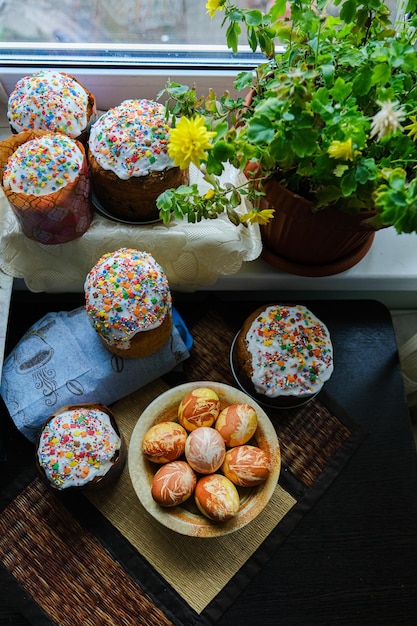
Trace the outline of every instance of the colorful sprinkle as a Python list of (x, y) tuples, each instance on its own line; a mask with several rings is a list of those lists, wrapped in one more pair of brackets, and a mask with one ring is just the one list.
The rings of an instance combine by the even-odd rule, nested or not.
[[(59, 134), (47, 134), (21, 144), (9, 159), (4, 170), (3, 179), (3, 185), (5, 189), (10, 189), (16, 193), (22, 193), (30, 195), (46, 195), (58, 190), (75, 180), (83, 166), (84, 156), (74, 140), (65, 135)], [(62, 172), (62, 176), (57, 174)]]
[(49, 420), (41, 433), (37, 453), (39, 463), (52, 485), (60, 489), (83, 486), (94, 478), (105, 475), (111, 467), (121, 446), (121, 440), (115, 431), (107, 414), (95, 408), (83, 407), (65, 411)]
[(171, 295), (167, 279), (163, 270), (149, 253), (126, 248), (121, 248), (115, 252), (103, 255), (87, 276), (84, 286), (87, 312), (90, 320), (97, 332), (110, 344), (126, 350), (129, 346), (131, 338), (138, 332), (155, 328), (161, 324), (171, 309)]
[(26, 76), (19, 80), (9, 98), (8, 105), (8, 117), (11, 127), (18, 132), (31, 129), (39, 129), (55, 131), (61, 131), (73, 138), (78, 137), (87, 126), (87, 115), (88, 95), (82, 86), (70, 76), (54, 71), (42, 70), (33, 75)]
[(96, 160), (103, 169), (112, 171), (120, 178), (126, 180), (133, 176), (145, 176), (151, 171), (160, 171), (173, 166), (173, 162), (168, 156), (167, 152), (170, 126), (167, 122), (165, 108), (162, 104), (152, 101), (144, 99), (140, 100), (125, 100), (120, 105), (109, 110), (99, 118), (91, 128), (89, 140), (89, 148)]
[(301, 305), (291, 306), (280, 306), (270, 305), (254, 320), (246, 336), (247, 347), (252, 359), (252, 381), (257, 392), (272, 398), (284, 395), (309, 395), (318, 391), (333, 372), (333, 351), (329, 333), (325, 325), (307, 309)]

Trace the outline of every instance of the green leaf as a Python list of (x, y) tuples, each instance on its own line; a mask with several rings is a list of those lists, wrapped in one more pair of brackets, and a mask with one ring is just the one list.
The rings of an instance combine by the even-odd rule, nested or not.
[(388, 178), (390, 187), (395, 190), (400, 191), (404, 189), (406, 182), (406, 174), (404, 170), (400, 168), (397, 168), (391, 171)]
[(226, 33), (226, 38), (227, 46), (235, 53), (237, 53), (238, 47), (238, 40), (241, 33), (241, 28), (237, 22), (231, 22), (228, 27)]
[(366, 95), (370, 91), (372, 83), (372, 70), (367, 67), (357, 73), (353, 81), (352, 85), (354, 94), (361, 96)]
[(264, 31), (258, 31), (258, 40), (261, 50), (267, 58), (271, 58), (275, 52), (275, 46), (273, 41), (268, 34)]
[(173, 191), (174, 191), (176, 195), (186, 196), (193, 195), (198, 195), (198, 185), (195, 183), (191, 185), (181, 185)]
[(252, 10), (247, 10), (245, 13), (245, 21), (248, 26), (256, 27), (262, 24), (263, 15), (261, 11), (259, 10), (254, 9)]
[(340, 13), (340, 15), (341, 19), (347, 23), (349, 23), (353, 21), (357, 9), (357, 5), (356, 0), (347, 0), (347, 1), (343, 3)]
[(302, 128), (299, 132), (294, 132), (292, 138), (291, 143), (294, 151), (298, 156), (303, 157), (313, 154), (315, 152), (317, 145), (317, 134), (314, 130), (306, 128)]
[(373, 84), (381, 85), (382, 86), (389, 82), (391, 77), (391, 69), (389, 65), (385, 63), (381, 63), (374, 67), (371, 80)]
[(212, 151), (213, 157), (217, 160), (224, 162), (229, 161), (227, 160), (232, 159), (235, 153), (235, 147), (225, 141), (217, 141)]
[(168, 92), (174, 96), (178, 97), (183, 95), (189, 91), (190, 91), (189, 86), (176, 83), (171, 83), (167, 90)]
[(277, 137), (270, 143), (269, 148), (269, 153), (273, 159), (280, 163), (283, 162), (286, 157), (290, 151), (289, 148), (288, 143), (282, 135), (277, 135)]
[(270, 16), (272, 22), (276, 21), (280, 17), (282, 17), (285, 13), (287, 9), (287, 0), (275, 0), (275, 2), (273, 2), (268, 14), (268, 16)]
[(249, 140), (256, 144), (268, 143), (272, 141), (275, 133), (275, 129), (273, 124), (270, 118), (265, 115), (258, 115), (252, 119), (248, 126), (247, 135)]
[(208, 153), (208, 157), (206, 165), (207, 171), (209, 174), (213, 174), (219, 177), (222, 173), (224, 168), (221, 162), (219, 162), (213, 153), (213, 149)]
[(322, 73), (324, 79), (327, 85), (330, 86), (334, 76), (335, 70), (335, 68), (333, 64), (325, 64), (320, 66), (320, 69)]
[(355, 172), (354, 170), (348, 172), (342, 177), (341, 182), (341, 189), (345, 197), (349, 196), (355, 192), (357, 188), (357, 184)]
[(346, 83), (344, 79), (340, 77), (338, 77), (335, 82), (333, 87), (330, 91), (331, 96), (338, 102), (344, 103), (351, 93), (352, 87), (350, 83)]
[(233, 22), (239, 22), (243, 21), (243, 14), (244, 16), (243, 10), (235, 6), (233, 6), (233, 8), (229, 11), (228, 16), (229, 20)]
[(235, 189), (234, 188), (230, 197), (230, 205), (233, 209), (234, 208), (238, 207), (241, 203), (241, 196), (237, 190)]
[(342, 196), (340, 188), (333, 186), (329, 185), (318, 192), (317, 196), (319, 201), (319, 206), (327, 206), (333, 204)]
[(169, 189), (160, 194), (156, 201), (157, 207), (160, 211), (171, 211), (172, 208), (174, 203), (173, 202), (174, 189)]
[(276, 97), (271, 97), (261, 101), (256, 107), (256, 110), (254, 116), (255, 117), (259, 115), (266, 116), (271, 118), (275, 118), (280, 115), (281, 110), (283, 105)]
[(248, 28), (247, 31), (247, 35), (248, 43), (252, 51), (255, 52), (257, 48), (258, 44), (258, 40), (256, 30), (253, 28)]
[(235, 89), (239, 91), (247, 88), (252, 86), (254, 75), (253, 71), (248, 71), (244, 72), (239, 72), (234, 82), (234, 85)]

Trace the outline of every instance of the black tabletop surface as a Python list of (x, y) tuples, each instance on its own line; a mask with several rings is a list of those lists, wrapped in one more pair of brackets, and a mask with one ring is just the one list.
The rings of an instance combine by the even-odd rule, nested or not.
[[(328, 624), (347, 625), (417, 625), (417, 460), (399, 366), (396, 343), (389, 312), (381, 303), (366, 300), (304, 302), (300, 297), (299, 302), (306, 304), (328, 325), (334, 345), (335, 369), (326, 389), (358, 424), (365, 428), (367, 435), (344, 469), (314, 507), (304, 518), (218, 623), (224, 626), (244, 625), (321, 626)], [(45, 295), (15, 292), (12, 301), (8, 350), (12, 347), (27, 328), (49, 310), (70, 309), (81, 304), (81, 297), (74, 295)], [(227, 311), (239, 319), (262, 303), (282, 300), (280, 293), (223, 293), (174, 294), (174, 303), (186, 321), (191, 320), (196, 310), (203, 308), (214, 298), (221, 298)], [(11, 424), (6, 424), (7, 460), (0, 463), (0, 487), (7, 485), (32, 452), (31, 445), (18, 434)], [(0, 623), (21, 626), (28, 623), (21, 615), (14, 594), (9, 593), (10, 580), (0, 569)]]

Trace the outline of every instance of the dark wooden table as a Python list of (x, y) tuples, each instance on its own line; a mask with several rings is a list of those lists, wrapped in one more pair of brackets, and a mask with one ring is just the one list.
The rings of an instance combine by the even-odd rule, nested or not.
[[(345, 468), (318, 502), (276, 552), (268, 563), (218, 623), (224, 626), (285, 626), (364, 625), (415, 626), (417, 622), (417, 460), (399, 366), (396, 344), (389, 311), (377, 301), (315, 301), (313, 310), (329, 326), (335, 349), (335, 371), (326, 388), (344, 408), (353, 420), (363, 425), (368, 434)], [(18, 292), (13, 295), (9, 341), (9, 349), (30, 325), (49, 310), (61, 310), (77, 306), (82, 300), (74, 295), (47, 296)], [(226, 308), (237, 315), (264, 302), (280, 301), (284, 297), (278, 293), (220, 293), (200, 292), (196, 294), (178, 294), (174, 296), (176, 306), (187, 322), (197, 307), (204, 307), (214, 296), (222, 299)], [(7, 460), (0, 464), (0, 486), (6, 485), (26, 461), (26, 455), (32, 455), (32, 447), (7, 423)], [(0, 623), (21, 626), (28, 623), (21, 615), (4, 573), (0, 568)]]

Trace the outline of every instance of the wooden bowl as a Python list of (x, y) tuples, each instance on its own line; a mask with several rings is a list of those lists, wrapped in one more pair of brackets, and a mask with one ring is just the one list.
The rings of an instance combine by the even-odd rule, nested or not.
[[(208, 381), (197, 381), (172, 388), (154, 400), (141, 415), (133, 430), (128, 453), (128, 467), (133, 486), (140, 501), (148, 513), (167, 528), (184, 535), (206, 538), (225, 535), (236, 531), (255, 519), (268, 503), (276, 487), (280, 473), (281, 463), (280, 447), (274, 427), (263, 409), (243, 392), (226, 384)], [(236, 516), (226, 522), (215, 522), (202, 515), (195, 505), (193, 496), (181, 505), (168, 508), (159, 506), (152, 498), (151, 487), (154, 475), (161, 466), (147, 460), (142, 453), (142, 441), (145, 434), (153, 425), (165, 421), (177, 421), (177, 414), (179, 403), (186, 394), (199, 387), (208, 387), (214, 390), (219, 397), (221, 410), (229, 405), (238, 403), (249, 404), (255, 409), (258, 419), (258, 427), (251, 442), (265, 451), (270, 457), (270, 472), (266, 481), (257, 487), (249, 488), (238, 488), (240, 499), (240, 507)]]

